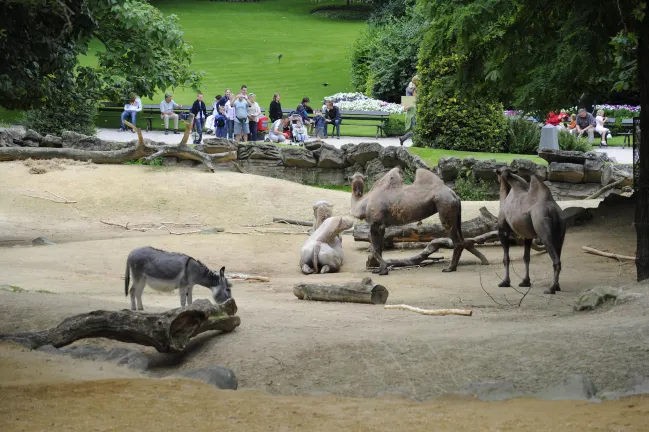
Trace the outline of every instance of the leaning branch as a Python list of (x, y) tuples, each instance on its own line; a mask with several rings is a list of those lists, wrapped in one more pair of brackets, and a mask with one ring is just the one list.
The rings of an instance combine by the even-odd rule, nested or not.
[(601, 195), (609, 190), (613, 189), (622, 184), (626, 179), (622, 179), (615, 182), (605, 186), (600, 189), (591, 195), (585, 198), (586, 199), (595, 199), (599, 197)]
[(309, 221), (305, 221), (292, 219), (287, 218), (273, 217), (272, 221), (278, 223), (283, 223), (292, 225), (305, 226), (313, 226), (313, 222)]

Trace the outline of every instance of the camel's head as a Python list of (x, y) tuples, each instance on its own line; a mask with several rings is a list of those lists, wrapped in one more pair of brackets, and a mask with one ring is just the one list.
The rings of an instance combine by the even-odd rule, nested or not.
[(353, 227), (354, 225), (354, 218), (350, 216), (342, 216), (338, 225), (336, 229), (336, 234), (339, 234)]
[(357, 199), (361, 198), (364, 193), (364, 185), (367, 178), (366, 176), (357, 172), (348, 179), (352, 182), (351, 183), (352, 195)]
[(323, 221), (332, 216), (332, 212), (333, 206), (326, 201), (320, 200), (315, 203), (313, 207), (314, 214), (315, 220), (314, 226), (314, 230), (318, 228), (321, 225)]
[(503, 181), (504, 180), (505, 181), (511, 176), (512, 172), (511, 168), (507, 166), (503, 166), (494, 170), (498, 178), (499, 182)]

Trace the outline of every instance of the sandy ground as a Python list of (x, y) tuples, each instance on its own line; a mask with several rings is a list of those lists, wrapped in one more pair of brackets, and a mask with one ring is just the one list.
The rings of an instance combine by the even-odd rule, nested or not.
[[(497, 287), (503, 272), (500, 247), (482, 248), (492, 265), (480, 267), (472, 255), (464, 253), (457, 273), (441, 273), (446, 263), (379, 276), (364, 271), (367, 245), (344, 236), (345, 264), (340, 274), (303, 276), (298, 269), (299, 250), (306, 237), (303, 228), (268, 223), (273, 215), (310, 220), (314, 201), (325, 199), (334, 204), (335, 214), (346, 214), (350, 194), (308, 187), (276, 179), (225, 172), (210, 174), (191, 169), (130, 166), (76, 166), (33, 176), (21, 162), (0, 163), (0, 242), (1, 284), (17, 285), (27, 291), (19, 293), (0, 291), (0, 332), (42, 329), (56, 324), (65, 316), (94, 309), (127, 309), (123, 277), (126, 256), (133, 247), (149, 245), (190, 254), (213, 268), (269, 276), (270, 283), (233, 282), (242, 324), (233, 334), (199, 337), (185, 355), (170, 357), (136, 346), (151, 357), (156, 377), (219, 363), (232, 369), (240, 380), (238, 392), (217, 392), (198, 383), (166, 380), (132, 381), (131, 371), (99, 363), (82, 366), (65, 357), (47, 360), (42, 353), (24, 352), (8, 344), (0, 344), (2, 391), (8, 401), (0, 405), (0, 430), (137, 430), (136, 421), (151, 400), (172, 401), (178, 412), (196, 413), (195, 429), (204, 430), (207, 424), (243, 426), (244, 430), (262, 430), (261, 417), (274, 429), (330, 430), (336, 426), (354, 430), (377, 430), (381, 420), (407, 426), (438, 424), (440, 430), (640, 430), (635, 415), (647, 422), (647, 400), (593, 405), (522, 400), (496, 404), (449, 400), (420, 403), (393, 399), (396, 394), (420, 401), (453, 392), (473, 382), (507, 380), (524, 392), (535, 392), (576, 372), (590, 376), (599, 390), (619, 391), (633, 374), (649, 375), (647, 296), (630, 303), (577, 314), (571, 308), (577, 293), (594, 285), (626, 285), (635, 280), (635, 267), (581, 252), (582, 244), (632, 256), (636, 247), (631, 206), (599, 211), (590, 225), (570, 228), (563, 252), (562, 291), (555, 296), (542, 295), (552, 276), (549, 256), (532, 253), (532, 289), (519, 308), (520, 293)], [(459, 307), (473, 309), (473, 317), (431, 317), (369, 305), (300, 301), (292, 293), (293, 284), (302, 281), (342, 282), (360, 279), (370, 275), (389, 289), (388, 304), (403, 303), (426, 308)], [(226, 230), (218, 235), (171, 235), (163, 229), (142, 233), (104, 224), (99, 221), (123, 224), (197, 221)], [(179, 307), (178, 294), (160, 295), (147, 288), (142, 299), (147, 311)], [(482, 204), (497, 214), (498, 203), (463, 203), (463, 219), (474, 217)], [(219, 409), (205, 410), (191, 399), (200, 393), (203, 402), (215, 398)], [(522, 249), (512, 248), (513, 269), (522, 274)], [(146, 427), (170, 424), (172, 411), (161, 413)], [(40, 235), (59, 243), (40, 247), (24, 246)], [(19, 367), (27, 357), (56, 366)], [(76, 203), (63, 204), (28, 196), (55, 198), (53, 193)], [(119, 342), (95, 340), (77, 342), (123, 347)], [(94, 365), (103, 381), (86, 382)], [(194, 298), (209, 298), (209, 291), (196, 286)], [(79, 415), (77, 422), (66, 423), (68, 408)], [(390, 251), (387, 256), (407, 256), (413, 251)], [(576, 203), (559, 202), (564, 209)], [(179, 232), (190, 230), (166, 224)], [(579, 203), (596, 207), (597, 201)], [(512, 272), (515, 285), (521, 279)]]

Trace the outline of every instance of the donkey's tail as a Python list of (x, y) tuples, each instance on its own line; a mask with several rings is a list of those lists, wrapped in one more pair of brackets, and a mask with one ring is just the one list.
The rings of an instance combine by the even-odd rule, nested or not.
[(320, 242), (316, 242), (313, 249), (313, 266), (315, 274), (319, 274), (318, 263), (318, 258), (320, 250), (321, 245)]
[(125, 273), (125, 296), (128, 296), (128, 290), (130, 282), (130, 270), (128, 261), (127, 261)]

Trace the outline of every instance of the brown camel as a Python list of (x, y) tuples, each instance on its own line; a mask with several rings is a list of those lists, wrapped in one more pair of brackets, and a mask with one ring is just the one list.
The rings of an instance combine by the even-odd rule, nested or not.
[(440, 178), (427, 169), (416, 169), (415, 180), (411, 185), (404, 185), (400, 169), (396, 166), (377, 181), (370, 192), (363, 196), (364, 186), (364, 176), (358, 173), (351, 176), (352, 184), (351, 213), (354, 217), (365, 220), (370, 226), (370, 237), (372, 253), (379, 264), (379, 275), (388, 275), (388, 266), (382, 255), (385, 231), (386, 227), (402, 225), (419, 221), (438, 213), (442, 224), (449, 233), (454, 246), (451, 262), (444, 272), (455, 271), (463, 249), (464, 240), (461, 230), (461, 202), (455, 192), (446, 186)]
[(510, 287), (509, 264), (509, 244), (508, 240), (512, 231), (519, 236), (524, 239), (524, 252), (525, 276), (519, 287), (531, 287), (529, 274), (530, 252), (533, 240), (538, 237), (545, 246), (547, 251), (553, 262), (554, 278), (552, 286), (543, 293), (552, 294), (560, 290), (559, 277), (561, 266), (560, 256), (565, 236), (566, 225), (561, 216), (561, 209), (555, 201), (549, 189), (536, 175), (532, 175), (529, 184), (521, 177), (512, 173), (508, 167), (503, 167), (496, 170), (500, 186), (500, 205), (498, 229), (500, 241), (504, 251), (505, 276), (499, 287)]

